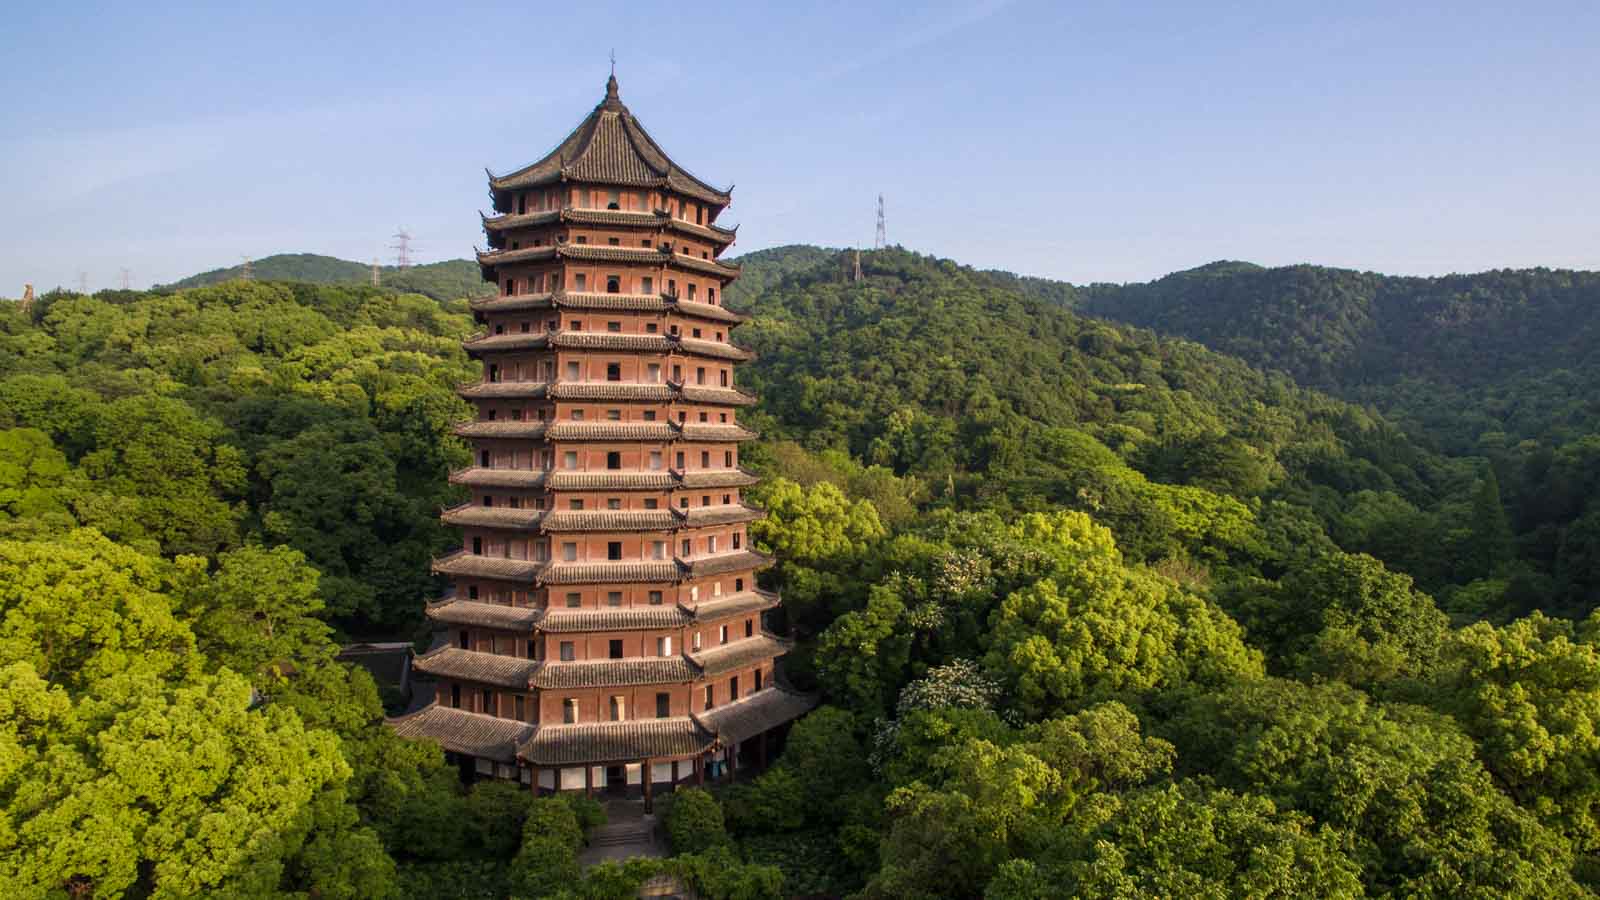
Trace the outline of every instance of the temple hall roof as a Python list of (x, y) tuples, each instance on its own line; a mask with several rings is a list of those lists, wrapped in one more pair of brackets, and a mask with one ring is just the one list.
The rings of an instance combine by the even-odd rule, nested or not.
[(774, 686), (755, 692), (740, 700), (696, 714), (694, 718), (706, 731), (716, 735), (718, 741), (724, 745), (736, 743), (767, 731), (776, 726), (797, 718), (807, 712), (817, 704), (817, 697), (791, 692)]
[(791, 643), (763, 631), (751, 637), (739, 639), (727, 644), (690, 654), (690, 659), (701, 668), (704, 677), (711, 677), (740, 668), (754, 662), (773, 658), (788, 653)]
[(418, 672), (463, 681), (469, 681), (515, 689), (526, 690), (540, 669), (540, 664), (533, 660), (464, 649), (453, 646), (440, 646), (417, 658), (413, 666)]
[(387, 720), (397, 735), (413, 739), (431, 739), (440, 744), (445, 750), (510, 764), (517, 761), (517, 748), (534, 736), (535, 726), (512, 720), (431, 704), (413, 713)]
[(532, 765), (557, 766), (632, 761), (647, 758), (683, 757), (699, 753), (711, 745), (714, 736), (701, 728), (694, 718), (686, 717), (541, 726), (518, 748), (517, 755)]

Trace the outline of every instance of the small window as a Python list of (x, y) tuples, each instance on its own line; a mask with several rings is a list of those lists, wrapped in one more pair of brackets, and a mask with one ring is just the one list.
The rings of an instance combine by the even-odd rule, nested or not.
[(574, 239), (577, 244), (582, 245), (587, 245), (587, 236), (581, 235), (577, 235)]
[(657, 498), (646, 498), (643, 502), (643, 508), (647, 510), (654, 510), (659, 508), (659, 503)]
[(657, 718), (665, 718), (670, 717), (670, 693), (656, 693), (656, 714)]
[(559, 648), (560, 656), (560, 660), (568, 662), (575, 660), (575, 642), (571, 641), (562, 641)]
[(620, 321), (607, 321), (607, 331), (613, 333), (620, 333), (622, 329)]
[(739, 579), (735, 579), (735, 592), (743, 592), (744, 588), (744, 583), (742, 578), (737, 578)]
[(606, 376), (606, 380), (612, 382), (619, 382), (622, 380), (621, 375), (621, 368), (620, 363), (607, 363)]
[(583, 510), (585, 507), (584, 499), (580, 498), (571, 498), (569, 501), (569, 510)]
[(461, 705), (461, 690), (460, 686), (452, 683), (450, 691), (450, 707), (459, 709)]
[(663, 601), (663, 592), (658, 590), (653, 590), (648, 592), (648, 601), (649, 605), (662, 605)]
[(693, 302), (696, 298), (697, 285), (693, 283), (688, 283), (686, 287), (687, 289), (687, 299)]
[(710, 451), (702, 451), (700, 463), (701, 468), (710, 468)]
[(615, 561), (620, 561), (622, 558), (622, 543), (619, 541), (612, 541), (607, 544), (608, 560)]
[(483, 551), (483, 543), (481, 537), (472, 537), (472, 555), (482, 555)]
[(731, 468), (734, 466), (733, 455), (733, 451), (724, 451), (724, 467)]
[(477, 585), (472, 585), (468, 587), (468, 599), (479, 599), (479, 589)]
[(661, 379), (661, 364), (651, 363), (646, 366), (646, 380), (650, 383), (659, 383)]
[(688, 557), (692, 555), (692, 543), (691, 539), (683, 539), (681, 542), (681, 556)]
[(712, 709), (714, 705), (714, 685), (706, 685), (704, 689), (704, 709)]
[(491, 495), (486, 495), (482, 497), (482, 506), (487, 507), (493, 507), (493, 499)]
[(611, 409), (606, 411), (606, 419), (609, 421), (621, 421), (622, 419), (621, 411), (617, 409)]
[[(582, 321), (575, 319), (573, 320), (569, 320), (569, 330), (574, 331), (582, 331)], [(584, 276), (579, 276), (580, 280)]]
[(617, 451), (608, 451), (606, 465), (608, 470), (618, 470), (622, 469), (621, 453)]
[(489, 450), (480, 451), (480, 467), (487, 468), (491, 468), (491, 455)]
[(728, 641), (728, 627), (726, 624), (719, 626), (719, 644), (726, 644)]
[(649, 468), (652, 470), (661, 470), (663, 463), (661, 451), (651, 451), (649, 455)]
[(568, 592), (565, 596), (565, 600), (567, 608), (581, 608), (581, 592)]
[(697, 367), (696, 372), (696, 385), (704, 385), (706, 380), (706, 371), (704, 367)]
[(676, 468), (682, 471), (685, 467), (685, 453), (679, 450), (676, 454)]
[(622, 604), (622, 592), (618, 591), (609, 591), (607, 594), (607, 605), (611, 607), (620, 607)]
[(623, 640), (619, 639), (610, 639), (608, 642), (608, 657), (611, 659), (619, 659), (623, 658)]
[(719, 374), (720, 376), (720, 385), (725, 388), (729, 386), (729, 373), (725, 370), (721, 370)]
[[(654, 288), (653, 281), (653, 277), (649, 276), (643, 276), (641, 282), (641, 293), (646, 294), (652, 293)], [(648, 245), (648, 239), (646, 239), (645, 244)]]
[(708, 414), (705, 410), (698, 413), (698, 421), (701, 423), (708, 423)]
[(567, 698), (563, 700), (563, 722), (566, 724), (577, 724), (579, 721), (578, 699), (574, 698)]
[[(577, 273), (575, 276), (575, 290), (581, 293), (587, 289), (587, 277), (585, 273)], [(584, 242), (582, 238), (578, 238), (580, 243)]]
[(572, 421), (583, 421), (585, 418), (585, 410), (580, 408), (576, 409), (572, 409), (570, 417)]
[(658, 333), (658, 325), (654, 322), (646, 323), (645, 329), (647, 333), (652, 334)]
[(563, 561), (577, 561), (577, 542), (564, 542), (562, 546)]
[(514, 707), (515, 719), (518, 721), (525, 721), (526, 715), (525, 698), (521, 695), (514, 696)]
[(607, 277), (606, 284), (606, 292), (609, 294), (616, 294), (620, 293), (620, 277), (613, 275)]
[(620, 239), (616, 237), (611, 237), (607, 239), (608, 246), (620, 246)]
[(679, 509), (689, 509), (689, 498), (686, 496), (679, 496)]
[(481, 711), (490, 715), (497, 715), (497, 707), (495, 693), (490, 689), (483, 689), (481, 692)]
[(753, 636), (753, 619), (747, 618), (745, 622), (745, 635), (747, 638)]
[(741, 532), (734, 532), (732, 535), (732, 547), (735, 551), (741, 549)]
[(708, 287), (707, 294), (708, 303), (715, 305), (716, 303), (716, 287)]
[(673, 655), (672, 638), (669, 636), (661, 636), (656, 639), (657, 653), (658, 657), (669, 657)]
[(608, 498), (606, 502), (608, 510), (622, 510), (622, 503), (620, 498)]
[(696, 652), (700, 651), (702, 646), (701, 632), (697, 631), (692, 634), (692, 649)]
[(653, 422), (657, 420), (656, 411), (654, 410), (646, 410), (642, 412), (642, 420), (648, 422)]
[[(663, 561), (666, 557), (666, 541), (654, 541), (652, 544), (652, 558)], [(660, 592), (652, 592), (656, 598), (653, 602), (659, 602), (659, 598)]]
[(713, 554), (717, 552), (717, 535), (712, 535), (707, 537), (707, 552)]
[(573, 381), (578, 381), (581, 377), (581, 366), (579, 362), (573, 361), (569, 361), (566, 365), (566, 380)]
[(730, 678), (729, 689), (730, 703), (739, 699), (739, 680), (737, 675)]
[(624, 697), (619, 695), (615, 695), (610, 698), (610, 715), (612, 721), (624, 721), (626, 718), (626, 701)]
[(700, 328), (692, 328), (692, 337), (698, 339), (702, 337), (702, 332)]
[(578, 455), (576, 451), (563, 451), (563, 467), (570, 470), (578, 468)]
[(470, 632), (466, 629), (462, 629), (458, 635), (458, 648), (465, 650), (471, 650)]

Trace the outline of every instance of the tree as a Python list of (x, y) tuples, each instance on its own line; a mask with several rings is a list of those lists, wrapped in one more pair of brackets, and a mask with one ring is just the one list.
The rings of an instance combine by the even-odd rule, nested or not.
[(268, 549), (254, 544), (220, 554), (216, 573), (196, 576), (182, 593), (181, 609), (191, 620), (201, 648), (213, 661), (254, 677), (269, 666), (306, 662), (331, 650), (330, 630), (317, 615), (324, 609), (318, 590), (319, 574), (298, 550), (282, 545)]
[(1037, 719), (1113, 696), (1174, 687), (1191, 682), (1213, 685), (1261, 673), (1260, 657), (1244, 646), (1240, 629), (1220, 610), (1158, 575), (1124, 566), (1108, 531), (1077, 512), (1028, 518), (1023, 521), (1056, 559), (1050, 576), (1007, 597), (993, 616), (987, 666), (1011, 688), (1023, 712)]
[(530, 803), (523, 829), (521, 847), (511, 864), (509, 880), (516, 896), (534, 898), (555, 894), (577, 882), (580, 872), (575, 856), (583, 841), (583, 834), (571, 807), (558, 798), (541, 798)]
[(727, 842), (723, 811), (715, 798), (702, 789), (693, 788), (674, 792), (665, 824), (674, 853), (699, 853)]

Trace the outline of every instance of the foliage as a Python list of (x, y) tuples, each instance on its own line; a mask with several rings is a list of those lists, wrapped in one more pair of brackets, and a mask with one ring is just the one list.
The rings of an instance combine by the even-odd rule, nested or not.
[(711, 794), (699, 787), (675, 791), (665, 818), (665, 828), (675, 853), (700, 853), (725, 843), (728, 839), (721, 806)]

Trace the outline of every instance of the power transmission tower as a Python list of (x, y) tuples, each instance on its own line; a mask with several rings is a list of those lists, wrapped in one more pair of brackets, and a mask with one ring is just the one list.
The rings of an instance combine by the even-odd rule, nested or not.
[(853, 265), (852, 282), (861, 282), (863, 277), (861, 266), (861, 259), (859, 250), (853, 251)]
[(121, 289), (125, 291), (130, 289), (131, 277), (131, 270), (125, 267), (120, 269), (120, 281)]
[(78, 271), (78, 293), (84, 295), (88, 295), (88, 280), (87, 271)]
[(874, 249), (884, 249), (887, 245), (885, 210), (884, 196), (880, 193), (877, 199), (877, 219)]
[(380, 284), (380, 272), (379, 259), (374, 257), (371, 264), (371, 285), (377, 288)]
[(243, 260), (241, 278), (245, 281), (249, 281), (253, 280), (253, 267), (251, 258), (244, 255)]
[(20, 302), (21, 310), (25, 313), (30, 312), (35, 298), (34, 286), (30, 283), (24, 285), (24, 292)]
[(396, 251), (396, 261), (398, 269), (406, 269), (412, 264), (411, 255), (411, 242), (413, 238), (406, 228), (402, 227), (392, 236), (396, 242), (389, 247)]

